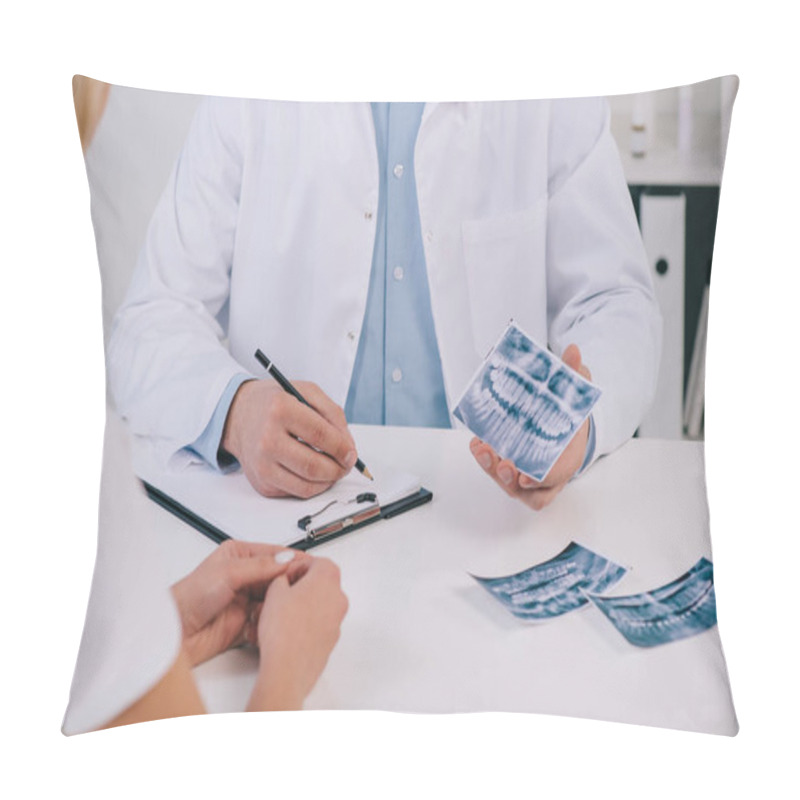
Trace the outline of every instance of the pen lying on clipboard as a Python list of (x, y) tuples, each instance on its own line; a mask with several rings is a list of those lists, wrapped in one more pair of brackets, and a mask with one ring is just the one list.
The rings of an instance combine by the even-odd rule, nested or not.
[[(300, 402), (316, 411), (312, 405), (302, 396), (292, 384), (280, 371), (271, 360), (266, 357), (260, 349), (257, 349), (254, 356), (265, 369), (277, 382), (285, 391), (293, 396)], [(369, 479), (373, 481), (373, 476), (359, 457), (354, 466), (359, 472)]]

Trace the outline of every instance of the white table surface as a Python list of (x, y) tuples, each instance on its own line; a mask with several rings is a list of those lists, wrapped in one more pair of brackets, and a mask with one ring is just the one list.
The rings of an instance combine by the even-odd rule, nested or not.
[[(305, 707), (315, 709), (368, 709), (420, 712), (522, 711), (578, 716), (726, 734), (735, 733), (736, 723), (717, 627), (687, 639), (651, 649), (631, 646), (596, 608), (587, 607), (545, 624), (531, 624), (516, 619), (469, 576), (498, 576), (516, 572), (558, 554), (572, 539), (629, 568), (629, 572), (610, 594), (629, 594), (654, 588), (677, 578), (703, 556), (711, 559), (702, 443), (634, 439), (610, 456), (598, 460), (586, 474), (569, 485), (550, 506), (536, 514), (504, 494), (478, 467), (468, 450), (469, 435), (466, 431), (352, 426), (361, 457), (369, 466), (371, 458), (417, 474), (435, 498), (427, 505), (321, 545), (311, 551), (336, 561), (350, 605), (339, 641)], [(125, 495), (125, 528), (146, 526), (159, 539), (170, 579), (175, 580), (188, 572), (216, 547), (211, 541), (147, 499), (122, 456), (106, 460), (117, 490)], [(209, 711), (242, 711), (255, 678), (257, 654), (243, 649), (223, 654), (194, 670)], [(114, 524), (114, 508), (107, 508), (102, 524)], [(107, 435), (121, 435), (111, 424)]]

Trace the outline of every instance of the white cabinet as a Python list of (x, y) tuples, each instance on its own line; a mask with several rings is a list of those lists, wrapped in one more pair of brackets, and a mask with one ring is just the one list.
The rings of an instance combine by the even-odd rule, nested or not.
[(684, 334), (685, 254), (686, 230), (686, 197), (683, 193), (675, 195), (641, 195), (639, 213), (641, 232), (663, 321), (663, 345), (656, 394), (652, 407), (639, 427), (639, 436), (675, 439), (683, 437)]

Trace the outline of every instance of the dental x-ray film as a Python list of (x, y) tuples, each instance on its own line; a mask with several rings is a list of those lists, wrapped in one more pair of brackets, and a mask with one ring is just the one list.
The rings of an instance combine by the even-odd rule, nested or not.
[(601, 394), (601, 390), (562, 362), (557, 356), (537, 344), (515, 325), (511, 323), (472, 380), (452, 413), (477, 436), (491, 446), (501, 457), (510, 459), (520, 471), (539, 481), (543, 480), (588, 416)]
[(674, 581), (652, 591), (623, 597), (605, 598), (596, 596), (592, 590), (586, 590), (587, 596), (603, 613), (629, 642), (640, 647), (651, 647), (691, 636), (713, 627), (717, 623), (712, 563), (702, 557), (689, 571)]
[(555, 618), (589, 603), (585, 592), (602, 592), (619, 581), (626, 572), (625, 568), (572, 541), (566, 548), (553, 558), (512, 575), (493, 578), (471, 576), (515, 616), (526, 620), (541, 621)]

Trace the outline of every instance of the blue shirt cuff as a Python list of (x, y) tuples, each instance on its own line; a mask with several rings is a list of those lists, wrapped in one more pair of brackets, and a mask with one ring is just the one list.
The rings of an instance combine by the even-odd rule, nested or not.
[(227, 385), (218, 402), (210, 421), (199, 437), (185, 449), (192, 451), (213, 467), (222, 472), (229, 472), (238, 468), (238, 462), (232, 455), (221, 449), (221, 442), (228, 413), (230, 406), (237, 391), (243, 382), (252, 379), (252, 376), (242, 373), (234, 376)]

